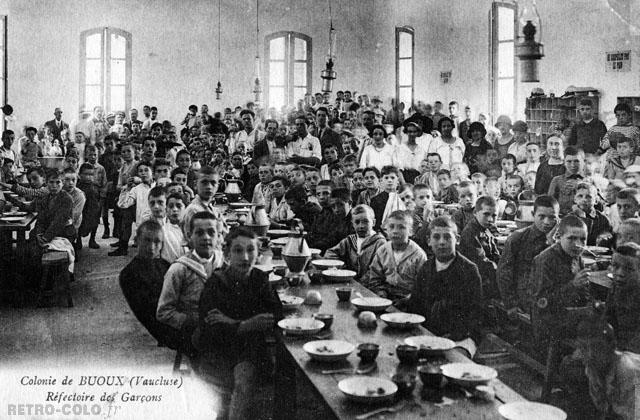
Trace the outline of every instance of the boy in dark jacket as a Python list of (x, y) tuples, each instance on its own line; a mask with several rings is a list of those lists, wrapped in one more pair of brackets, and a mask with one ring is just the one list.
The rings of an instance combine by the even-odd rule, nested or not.
[(98, 188), (94, 183), (95, 169), (93, 165), (89, 163), (83, 163), (80, 168), (79, 173), (79, 179), (77, 186), (85, 195), (85, 203), (82, 214), (82, 220), (77, 237), (76, 244), (77, 249), (82, 249), (82, 237), (90, 235), (89, 243), (89, 247), (93, 249), (98, 249), (99, 245), (95, 241), (96, 230), (100, 220), (101, 212), (100, 192)]

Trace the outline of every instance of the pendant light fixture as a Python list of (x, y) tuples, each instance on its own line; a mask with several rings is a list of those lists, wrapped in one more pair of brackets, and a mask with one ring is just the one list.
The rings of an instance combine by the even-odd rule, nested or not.
[(254, 81), (253, 85), (254, 103), (259, 108), (262, 101), (262, 95), (263, 89), (261, 85), (260, 76), (260, 67), (259, 44), (259, 0), (256, 0), (256, 51), (254, 69)]
[(321, 73), (321, 78), (323, 79), (322, 88), (322, 92), (331, 92), (333, 87), (333, 82), (336, 78), (337, 73), (333, 69), (335, 61), (335, 51), (336, 35), (335, 30), (333, 26), (332, 17), (331, 0), (328, 0), (329, 6), (330, 27), (329, 34), (329, 49), (328, 54), (326, 58), (326, 65), (325, 69)]
[(536, 0), (523, 0), (519, 21), (520, 26), (524, 35), (523, 40), (516, 45), (516, 56), (520, 59), (521, 69), (521, 82), (539, 82), (538, 69), (538, 62), (544, 55), (543, 45), (541, 42), (541, 20), (536, 5)]
[(221, 0), (218, 0), (218, 13), (219, 17), (218, 32), (218, 80), (217, 85), (215, 90), (216, 94), (216, 100), (221, 100), (221, 94), (223, 93), (222, 86), (220, 81), (221, 77)]

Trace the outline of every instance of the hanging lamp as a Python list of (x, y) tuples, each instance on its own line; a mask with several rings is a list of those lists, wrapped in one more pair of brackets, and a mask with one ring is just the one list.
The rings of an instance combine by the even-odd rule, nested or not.
[(325, 69), (321, 73), (321, 78), (323, 79), (322, 86), (322, 92), (331, 92), (333, 88), (333, 82), (336, 78), (337, 74), (333, 69), (335, 62), (335, 53), (336, 33), (333, 24), (332, 19), (331, 0), (328, 0), (329, 6), (330, 27), (329, 34), (329, 47), (328, 54), (326, 58), (326, 65)]
[(220, 100), (223, 92), (222, 85), (220, 81), (221, 77), (221, 0), (218, 0), (218, 12), (219, 18), (218, 33), (218, 80), (217, 85), (215, 90), (216, 96), (216, 100)]
[(538, 67), (538, 62), (544, 55), (543, 45), (541, 42), (541, 20), (536, 5), (536, 0), (522, 0), (523, 6), (519, 18), (519, 23), (524, 36), (523, 41), (516, 44), (516, 56), (520, 59), (521, 77), (521, 82), (539, 82)]
[(259, 44), (259, 0), (256, 0), (256, 50), (254, 70), (254, 80), (253, 87), (254, 101), (255, 105), (259, 108), (261, 104), (262, 100), (262, 95), (263, 89), (261, 85), (260, 76), (260, 67)]

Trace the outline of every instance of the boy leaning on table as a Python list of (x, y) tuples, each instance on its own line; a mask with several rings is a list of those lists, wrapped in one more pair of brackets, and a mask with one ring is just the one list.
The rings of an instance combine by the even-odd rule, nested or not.
[(429, 245), (436, 256), (423, 264), (419, 271), (410, 297), (406, 303), (406, 312), (421, 314), (426, 318), (425, 327), (435, 334), (459, 341), (467, 341), (465, 347), (472, 357), (475, 347), (473, 341), (477, 342), (480, 337), (483, 295), (482, 282), (477, 266), (458, 252), (456, 248), (459, 237), (456, 224), (449, 216), (439, 216), (429, 224)]
[(355, 279), (359, 280), (362, 276), (366, 274), (378, 249), (386, 243), (384, 236), (374, 231), (375, 221), (375, 216), (373, 210), (368, 205), (362, 204), (353, 208), (351, 212), (351, 219), (355, 234), (350, 234), (343, 239), (335, 246), (327, 250), (325, 254), (325, 258), (336, 258), (345, 262), (345, 268), (357, 272)]

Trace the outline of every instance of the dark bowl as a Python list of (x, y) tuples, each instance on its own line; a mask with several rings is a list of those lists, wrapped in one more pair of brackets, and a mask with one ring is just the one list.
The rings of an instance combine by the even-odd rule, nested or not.
[(359, 345), (358, 346), (358, 355), (363, 363), (372, 363), (377, 358), (379, 351), (379, 345), (374, 343), (364, 343)]
[(410, 364), (416, 364), (418, 361), (419, 350), (417, 347), (405, 344), (401, 344), (396, 347), (396, 352), (397, 356), (401, 363)]
[(429, 387), (437, 388), (441, 387), (443, 379), (443, 375), (441, 369), (437, 366), (427, 365), (423, 365), (418, 367), (418, 373), (422, 382), (424, 386)]
[(392, 377), (392, 381), (397, 385), (398, 389), (398, 393), (401, 395), (408, 395), (412, 393), (415, 388), (416, 384), (416, 376), (412, 374), (396, 374)]
[(273, 255), (273, 257), (277, 259), (281, 259), (282, 255), (283, 248), (285, 248), (281, 245), (273, 244), (270, 245)]
[(331, 314), (328, 314), (318, 313), (314, 315), (314, 318), (324, 323), (324, 327), (323, 330), (328, 330), (331, 326), (335, 317)]
[(339, 301), (349, 301), (351, 296), (352, 290), (352, 288), (348, 287), (338, 287), (340, 288), (336, 288), (336, 291)]

